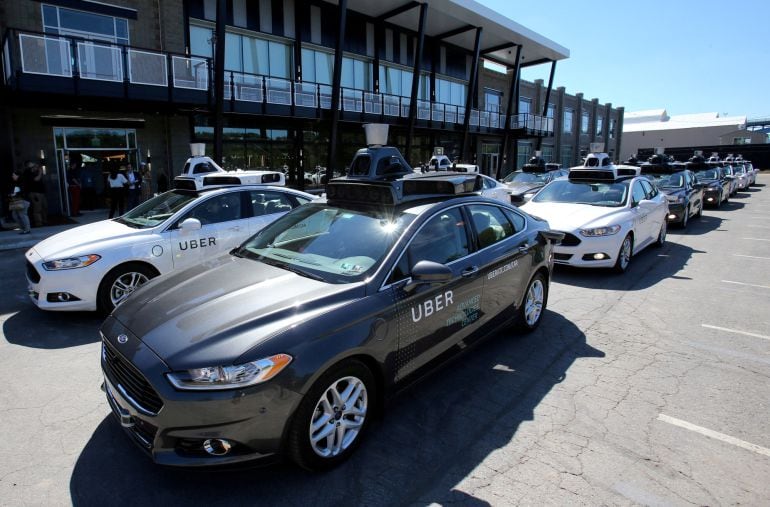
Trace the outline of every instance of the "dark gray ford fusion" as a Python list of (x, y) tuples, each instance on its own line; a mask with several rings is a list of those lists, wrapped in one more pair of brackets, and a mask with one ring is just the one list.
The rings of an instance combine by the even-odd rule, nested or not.
[(147, 284), (116, 309), (101, 327), (103, 341), (102, 365), (108, 402), (127, 432), (159, 464), (189, 466), (221, 465), (260, 458), (287, 456), (307, 469), (322, 469), (335, 465), (353, 452), (377, 409), (400, 388), (473, 342), (515, 324), (525, 332), (538, 326), (546, 306), (552, 264), (552, 247), (562, 236), (549, 230), (547, 224), (507, 205), (478, 196), (481, 180), (475, 175), (419, 176), (384, 182), (344, 181), (329, 184), (327, 202), (312, 203), (293, 210), (229, 254)]

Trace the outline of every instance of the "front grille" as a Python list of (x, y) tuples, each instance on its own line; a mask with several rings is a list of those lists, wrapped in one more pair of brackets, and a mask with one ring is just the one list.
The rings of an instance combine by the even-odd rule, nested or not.
[(142, 374), (129, 362), (124, 358), (105, 341), (103, 341), (103, 354), (106, 373), (116, 381), (118, 386), (123, 389), (126, 393), (138, 407), (151, 414), (157, 414), (164, 404), (156, 392)]
[(26, 268), (27, 276), (30, 281), (34, 283), (39, 283), (41, 278), (39, 274), (33, 265), (28, 261), (26, 263)]
[(564, 237), (561, 242), (561, 246), (575, 246), (580, 245), (581, 241), (578, 237), (574, 235), (569, 233), (565, 233)]
[(554, 254), (554, 259), (557, 261), (567, 261), (572, 258), (573, 254), (555, 253)]

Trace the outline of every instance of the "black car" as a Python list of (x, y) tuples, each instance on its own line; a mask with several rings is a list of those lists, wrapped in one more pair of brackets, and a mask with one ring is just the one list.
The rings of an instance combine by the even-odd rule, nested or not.
[(564, 235), (550, 231), (546, 222), (528, 216), (511, 205), (479, 196), (480, 176), (464, 175), (413, 175), (388, 181), (389, 177), (333, 180), (327, 188), (327, 202), (316, 202), (293, 210), (229, 253), (171, 276), (155, 279), (130, 296), (104, 323), (102, 365), (108, 402), (125, 430), (158, 464), (184, 466), (219, 465), (286, 455), (307, 469), (324, 469), (346, 458), (359, 443), (378, 406), (417, 377), (478, 340), (513, 325), (526, 332), (538, 327), (546, 306), (553, 262), (553, 247)]
[(698, 181), (703, 185), (704, 197), (704, 204), (717, 208), (721, 207), (722, 203), (729, 200), (731, 188), (731, 178), (726, 175), (723, 168), (717, 163), (713, 162), (709, 162), (707, 166), (692, 169)]
[(536, 156), (531, 158), (529, 162), (523, 166), (521, 170), (510, 173), (501, 182), (507, 187), (510, 198), (512, 204), (519, 206), (527, 202), (543, 187), (552, 180), (563, 176), (567, 176), (569, 171), (561, 169), (560, 164), (554, 163), (547, 163), (540, 157)]
[(664, 155), (654, 155), (649, 161), (640, 166), (641, 174), (649, 178), (665, 194), (668, 201), (669, 211), (667, 218), (668, 222), (678, 223), (682, 228), (686, 228), (690, 217), (700, 217), (703, 211), (704, 201), (703, 185), (698, 182), (694, 174), (685, 164), (677, 162), (670, 162)]

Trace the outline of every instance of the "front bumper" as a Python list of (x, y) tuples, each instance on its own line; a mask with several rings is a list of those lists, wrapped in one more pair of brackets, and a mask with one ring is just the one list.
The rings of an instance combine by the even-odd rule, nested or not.
[(707, 189), (704, 193), (704, 197), (703, 197), (705, 205), (713, 206), (717, 206), (720, 202), (722, 197), (720, 189)]
[[(579, 267), (602, 268), (611, 267), (615, 265), (622, 241), (627, 231), (622, 231), (610, 236), (586, 238), (575, 232), (565, 234), (566, 246), (564, 243), (554, 246), (554, 263)], [(599, 259), (595, 258), (598, 253), (605, 258)], [(570, 245), (577, 240), (578, 244)]]
[[(103, 340), (101, 365), (104, 376), (104, 386), (108, 402), (118, 421), (134, 443), (152, 458), (155, 463), (163, 465), (192, 467), (228, 465), (256, 460), (271, 462), (276, 459), (280, 451), (285, 428), (301, 398), (299, 394), (271, 382), (237, 390), (211, 391), (179, 391), (173, 388), (164, 375), (170, 370), (160, 358), (140, 341), (133, 336), (120, 348), (131, 352), (125, 355), (106, 339)], [(208, 439), (225, 439), (234, 444), (228, 454), (220, 456), (209, 455), (203, 448), (203, 442)], [(147, 382), (142, 387), (125, 377), (127, 371)], [(144, 399), (153, 390), (157, 403), (150, 405)], [(119, 365), (108, 363), (116, 357)]]
[(83, 268), (55, 271), (47, 271), (42, 266), (44, 259), (32, 248), (26, 254), (26, 275), (30, 300), (40, 309), (55, 311), (95, 311), (97, 307), (96, 295), (99, 284), (104, 274), (99, 268), (98, 261), (92, 265)]

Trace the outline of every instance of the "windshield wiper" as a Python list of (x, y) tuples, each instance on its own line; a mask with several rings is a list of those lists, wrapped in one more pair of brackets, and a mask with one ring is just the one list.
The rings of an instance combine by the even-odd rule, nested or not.
[(301, 276), (313, 279), (319, 281), (326, 282), (326, 280), (322, 277), (313, 273), (310, 273), (292, 266), (286, 263), (279, 263), (278, 267), (292, 272)]

